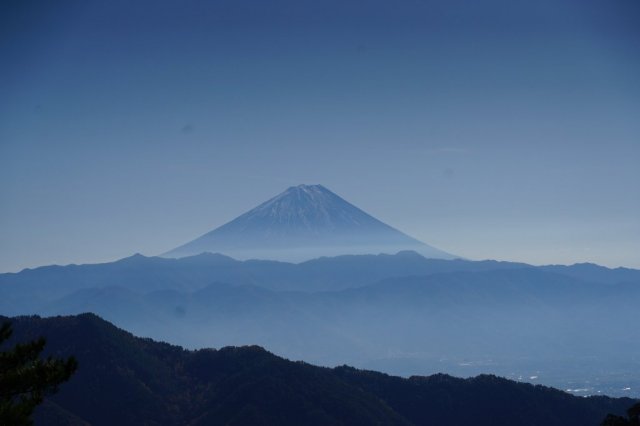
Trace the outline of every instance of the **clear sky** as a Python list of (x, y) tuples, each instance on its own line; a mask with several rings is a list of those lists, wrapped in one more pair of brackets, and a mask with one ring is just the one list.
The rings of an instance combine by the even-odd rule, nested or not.
[(392, 0), (173, 0), (64, 0), (54, 1), (7, 0), (0, 2), (0, 272), (47, 264), (109, 261), (138, 252), (148, 255), (163, 253), (218, 226), (294, 184), (320, 183), (378, 218), (431, 245), (468, 258), (524, 261), (535, 264), (585, 262), (640, 268), (640, 3), (636, 0)]

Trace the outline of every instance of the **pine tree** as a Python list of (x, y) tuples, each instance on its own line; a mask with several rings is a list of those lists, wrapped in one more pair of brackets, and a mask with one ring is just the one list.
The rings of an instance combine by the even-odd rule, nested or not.
[[(16, 345), (12, 348), (0, 351), (0, 425), (11, 425), (20, 426), (32, 424), (31, 416), (36, 406), (42, 402), (45, 396), (57, 392), (59, 384), (68, 380), (77, 368), (77, 361), (72, 356), (65, 360), (51, 357), (44, 359), (39, 357), (47, 342), (42, 337), (33, 341)], [(4, 323), (0, 328), (0, 348), (13, 335), (10, 323)]]

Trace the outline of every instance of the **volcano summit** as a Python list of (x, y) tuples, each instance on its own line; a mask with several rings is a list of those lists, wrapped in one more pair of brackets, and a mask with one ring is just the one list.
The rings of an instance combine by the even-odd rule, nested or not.
[(300, 261), (322, 256), (332, 256), (348, 254), (365, 254), (394, 253), (404, 250), (413, 250), (429, 258), (451, 259), (456, 257), (430, 246), (403, 233), (373, 217), (335, 194), (321, 185), (298, 185), (285, 191), (233, 220), (194, 240), (165, 253), (164, 257), (182, 257), (208, 252), (218, 252), (241, 259), (255, 258), (294, 261)]

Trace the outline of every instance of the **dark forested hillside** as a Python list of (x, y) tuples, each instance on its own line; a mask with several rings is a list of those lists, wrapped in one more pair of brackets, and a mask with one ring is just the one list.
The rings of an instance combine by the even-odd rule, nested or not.
[(492, 425), (596, 426), (607, 413), (621, 413), (632, 404), (633, 400), (602, 397), (578, 398), (554, 389), (515, 382), (491, 376), (461, 379), (443, 375), (405, 379), (346, 367), (331, 369), (285, 360), (255, 346), (187, 351), (179, 347), (136, 337), (91, 314), (49, 318), (19, 317), (11, 319), (15, 330), (14, 341), (23, 341), (42, 335), (48, 339), (47, 352), (61, 356), (75, 355), (80, 363), (76, 375), (39, 409), (36, 416), (36, 425), (88, 424), (97, 425), (128, 425), (151, 424), (162, 425), (275, 424), (368, 424), (421, 425), (434, 424), (475, 426)]

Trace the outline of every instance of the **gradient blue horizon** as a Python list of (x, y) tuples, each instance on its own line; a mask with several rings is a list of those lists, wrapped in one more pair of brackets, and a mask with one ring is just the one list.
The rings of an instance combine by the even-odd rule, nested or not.
[(321, 184), (384, 222), (435, 247), (471, 259), (517, 260), (534, 264), (586, 262), (640, 268), (640, 25), (640, 4), (634, 0), (450, 1), (246, 1), (8, 1), (0, 6), (0, 273), (40, 265), (109, 261), (138, 252), (148, 255), (163, 253), (221, 225), (294, 184)]

